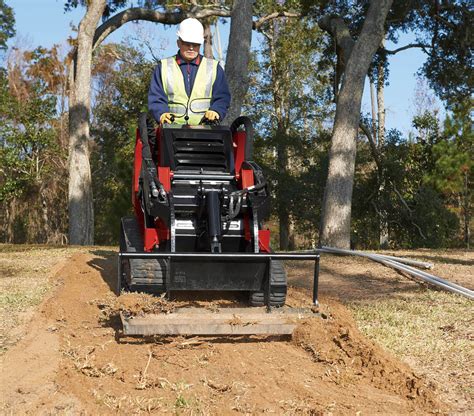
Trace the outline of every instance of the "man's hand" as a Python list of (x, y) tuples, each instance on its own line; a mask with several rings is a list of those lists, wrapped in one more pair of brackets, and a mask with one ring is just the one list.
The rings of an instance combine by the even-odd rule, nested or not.
[(167, 124), (165, 123), (171, 124), (174, 120), (174, 116), (170, 113), (163, 113), (160, 117), (160, 123), (163, 124)]
[(204, 116), (204, 118), (205, 118), (210, 121), (214, 121), (219, 120), (220, 117), (218, 113), (212, 110), (207, 110)]

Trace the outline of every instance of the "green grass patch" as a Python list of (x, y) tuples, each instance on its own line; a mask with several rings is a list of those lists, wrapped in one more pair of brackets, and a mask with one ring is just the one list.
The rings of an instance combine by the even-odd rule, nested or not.
[(38, 305), (42, 300), (50, 288), (49, 284), (38, 285), (33, 291), (28, 291), (18, 290), (4, 293), (0, 293), (0, 309), (5, 309), (11, 312), (19, 312), (23, 311), (28, 308)]

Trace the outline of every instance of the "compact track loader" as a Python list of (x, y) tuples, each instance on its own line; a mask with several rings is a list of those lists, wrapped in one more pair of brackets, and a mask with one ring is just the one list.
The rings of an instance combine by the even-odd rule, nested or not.
[[(262, 169), (253, 160), (253, 129), (250, 119), (240, 116), (230, 126), (210, 125), (205, 118), (200, 126), (166, 124), (156, 129), (150, 117), (144, 113), (140, 115), (136, 138), (132, 190), (133, 216), (122, 217), (118, 274), (118, 291), (138, 291), (171, 296), (176, 292), (213, 291), (226, 291), (239, 292), (248, 298), (249, 309), (222, 308), (219, 313), (186, 308), (173, 313), (131, 318), (123, 317), (124, 333), (129, 335), (176, 334), (222, 335), (227, 334), (289, 334), (294, 327), (287, 318), (303, 314), (301, 310), (284, 308), (287, 291), (287, 279), (282, 259), (315, 259), (314, 301), (317, 296), (317, 275), (319, 271), (319, 254), (273, 253), (270, 246), (270, 231), (262, 226), (270, 211), (270, 194)], [(278, 309), (269, 314), (270, 309)]]

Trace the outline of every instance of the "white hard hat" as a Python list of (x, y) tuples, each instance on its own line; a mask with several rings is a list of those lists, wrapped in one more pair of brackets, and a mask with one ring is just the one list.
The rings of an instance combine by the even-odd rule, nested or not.
[(201, 44), (204, 42), (204, 29), (202, 24), (197, 19), (193, 18), (187, 18), (180, 23), (177, 33), (177, 36), (183, 41), (192, 43)]

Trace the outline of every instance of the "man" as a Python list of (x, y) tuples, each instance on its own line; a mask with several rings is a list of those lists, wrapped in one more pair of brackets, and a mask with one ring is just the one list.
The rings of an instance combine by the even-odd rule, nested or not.
[(216, 60), (206, 58), (199, 54), (199, 49), (204, 40), (204, 30), (202, 25), (197, 19), (189, 18), (182, 21), (177, 32), (178, 39), (177, 43), (179, 50), (175, 56), (161, 60), (155, 68), (151, 81), (148, 98), (148, 107), (154, 118), (162, 124), (173, 122), (183, 124), (197, 125), (203, 117), (211, 121), (224, 120), (230, 104), (230, 93), (223, 69)]

